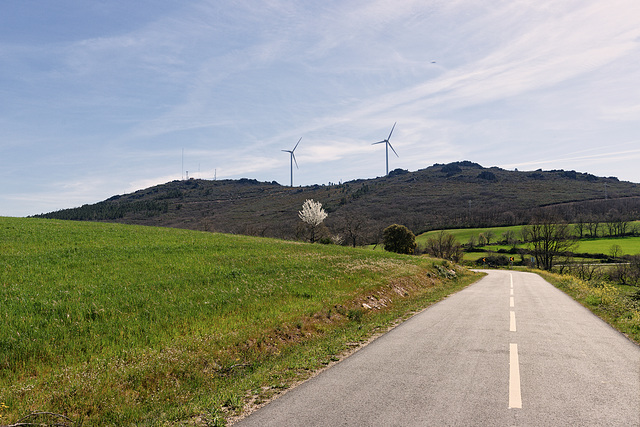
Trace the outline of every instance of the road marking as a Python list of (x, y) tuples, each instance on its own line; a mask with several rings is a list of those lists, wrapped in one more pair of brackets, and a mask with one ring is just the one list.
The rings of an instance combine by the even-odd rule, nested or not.
[(510, 287), (513, 288), (513, 277), (511, 272), (510, 275)]
[(518, 353), (517, 344), (514, 343), (510, 343), (510, 364), (509, 387), (509, 409), (518, 408), (522, 408), (521, 389), (519, 367)]
[(514, 311), (510, 311), (510, 332), (516, 332), (516, 324), (515, 313)]
[(514, 288), (510, 289), (510, 295), (514, 295), (514, 290), (513, 289)]
[(510, 307), (514, 307), (514, 298), (512, 295), (510, 298)]

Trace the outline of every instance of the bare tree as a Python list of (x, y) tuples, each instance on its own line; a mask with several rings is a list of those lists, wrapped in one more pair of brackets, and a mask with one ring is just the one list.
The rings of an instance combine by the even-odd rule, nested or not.
[(578, 216), (575, 222), (574, 228), (578, 237), (579, 238), (583, 238), (585, 232), (587, 228), (587, 224), (583, 217), (582, 215)]
[(624, 222), (622, 219), (622, 216), (617, 209), (612, 209), (607, 212), (606, 219), (605, 223), (610, 237), (621, 236), (621, 231), (626, 231), (626, 224), (623, 228), (620, 224)]
[(598, 230), (600, 227), (600, 222), (596, 216), (592, 216), (590, 220), (587, 223), (587, 227), (589, 231), (590, 237), (595, 238), (599, 237), (598, 236)]
[(511, 230), (508, 230), (504, 232), (502, 236), (505, 244), (512, 246), (512, 248), (515, 248), (518, 242), (515, 231)]
[(493, 230), (486, 230), (484, 234), (484, 235), (486, 239), (486, 244), (489, 245), (491, 244), (491, 240), (492, 240), (495, 234)]
[(298, 212), (299, 217), (304, 223), (308, 225), (310, 233), (310, 242), (315, 243), (318, 228), (328, 215), (324, 210), (321, 203), (317, 202), (312, 199), (307, 199), (302, 206), (302, 210)]
[(620, 245), (616, 244), (615, 244), (610, 247), (609, 252), (611, 258), (618, 258), (621, 254), (622, 256), (622, 249)]
[(597, 264), (593, 263), (582, 262), (571, 265), (571, 273), (581, 279), (589, 281), (600, 277), (601, 266)]
[(363, 216), (353, 212), (346, 212), (342, 217), (339, 224), (345, 237), (345, 242), (355, 248), (360, 240), (362, 241), (365, 228), (365, 220)]
[(474, 249), (476, 246), (477, 245), (477, 241), (475, 235), (471, 235), (467, 243), (467, 247), (470, 249)]
[(565, 223), (557, 222), (550, 217), (535, 220), (529, 227), (529, 239), (531, 250), (531, 254), (535, 257), (538, 267), (548, 271), (553, 268), (554, 262), (559, 256), (568, 256), (571, 249), (572, 249), (578, 244), (573, 238), (569, 226)]
[(530, 227), (527, 225), (523, 225), (521, 228), (520, 233), (521, 241), (525, 243), (528, 242), (530, 231)]
[(452, 234), (441, 231), (441, 232), (432, 237), (427, 240), (425, 249), (428, 254), (435, 257), (451, 260), (457, 262), (461, 260), (463, 256), (463, 250), (461, 245)]
[(628, 263), (617, 263), (609, 272), (609, 279), (624, 285), (640, 286), (640, 255), (626, 256)]

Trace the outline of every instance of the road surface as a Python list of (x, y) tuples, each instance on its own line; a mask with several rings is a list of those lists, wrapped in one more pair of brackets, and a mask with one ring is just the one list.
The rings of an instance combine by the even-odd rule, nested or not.
[(611, 426), (640, 426), (640, 348), (560, 291), (535, 274), (509, 271), (487, 271), (487, 276), (471, 286), (420, 313), (351, 356), (294, 389), (237, 423), (238, 427), (265, 426)]

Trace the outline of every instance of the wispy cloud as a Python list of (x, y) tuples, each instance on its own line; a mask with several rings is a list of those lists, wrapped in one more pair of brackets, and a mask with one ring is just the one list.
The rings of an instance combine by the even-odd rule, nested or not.
[[(72, 193), (89, 200), (104, 192), (111, 182), (114, 193), (178, 177), (180, 148), (193, 154), (188, 169), (201, 165), (202, 175), (217, 170), (218, 177), (243, 177), (289, 182), (287, 150), (302, 136), (296, 182), (308, 184), (380, 175), (385, 163), (382, 147), (370, 144), (386, 136), (394, 121), (399, 123), (391, 141), (400, 155), (391, 166), (417, 170), (433, 163), (466, 159), (506, 167), (593, 167), (597, 172), (640, 180), (628, 159), (637, 159), (637, 152), (623, 144), (637, 142), (639, 115), (637, 82), (640, 78), (640, 3), (634, 0), (566, 0), (520, 0), (516, 2), (353, 0), (316, 3), (275, 0), (259, 3), (245, 0), (229, 2), (200, 1), (151, 7), (146, 3), (106, 3), (100, 7), (86, 5), (71, 16), (55, 8), (46, 13), (56, 20), (29, 28), (30, 11), (14, 3), (0, 19), (18, 29), (0, 40), (0, 92), (3, 98), (0, 149), (3, 180), (10, 180), (20, 161), (41, 165), (41, 181), (67, 182), (57, 178), (59, 168), (89, 177), (94, 189), (75, 187), (58, 191), (60, 208)], [(56, 190), (17, 181), (8, 186), (38, 198), (50, 190), (52, 207)], [(582, 148), (615, 147), (581, 154)], [(95, 167), (80, 167), (83, 159)], [(68, 180), (82, 182), (82, 175)]]

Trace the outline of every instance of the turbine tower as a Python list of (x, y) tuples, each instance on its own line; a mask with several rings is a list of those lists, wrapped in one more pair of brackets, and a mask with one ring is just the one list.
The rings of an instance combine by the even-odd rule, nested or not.
[(292, 150), (280, 150), (284, 152), (290, 153), (291, 163), (291, 187), (293, 187), (293, 167), (294, 161), (297, 169), (298, 165), (295, 156), (294, 152), (301, 140), (303, 138), (301, 137)]
[(384, 140), (377, 142), (373, 143), (372, 145), (378, 144), (385, 143), (386, 149), (386, 175), (390, 174), (389, 173), (389, 169), (388, 150), (390, 147), (391, 149), (398, 158), (399, 156), (395, 150), (392, 146), (389, 141), (393, 132), (397, 122), (395, 122), (388, 137)]

